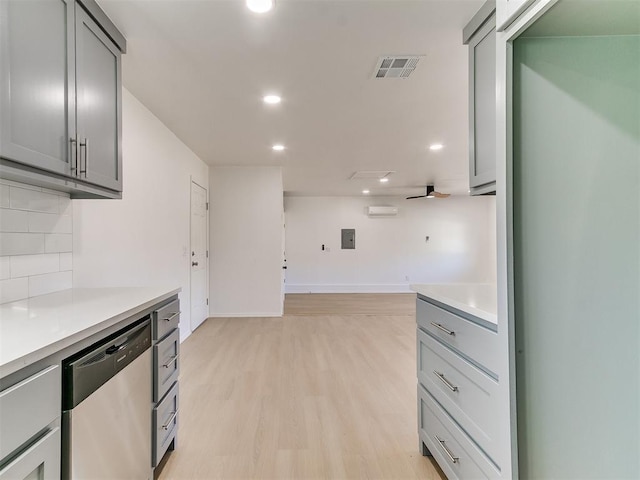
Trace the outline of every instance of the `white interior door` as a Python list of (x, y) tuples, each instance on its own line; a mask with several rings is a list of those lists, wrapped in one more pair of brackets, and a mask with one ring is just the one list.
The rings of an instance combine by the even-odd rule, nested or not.
[(286, 283), (286, 272), (287, 268), (286, 257), (286, 253), (285, 249), (286, 239), (285, 235), (286, 229), (285, 215), (283, 212), (282, 217), (282, 224), (283, 222), (281, 245), (282, 243), (282, 262), (281, 285), (281, 293), (282, 311), (284, 312), (285, 293)]
[(208, 300), (208, 258), (207, 235), (207, 216), (208, 212), (207, 191), (193, 181), (191, 187), (191, 214), (190, 241), (191, 245), (190, 264), (190, 288), (191, 320), (191, 330), (194, 331), (208, 316), (209, 311)]

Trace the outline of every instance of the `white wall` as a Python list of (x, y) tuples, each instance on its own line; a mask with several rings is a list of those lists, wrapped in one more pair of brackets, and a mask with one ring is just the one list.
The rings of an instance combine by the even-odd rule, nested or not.
[(278, 316), (282, 314), (282, 262), (283, 230), (282, 226), (283, 200), (282, 171), (280, 167), (217, 167), (210, 169), (210, 310), (211, 316)]
[[(386, 292), (409, 291), (408, 285), (412, 283), (452, 283), (495, 282), (495, 197), (451, 197), (444, 199), (420, 199), (357, 197), (285, 197), (286, 245), (286, 293), (321, 292)], [(398, 207), (399, 213), (394, 217), (369, 218), (365, 208), (370, 205), (392, 205)], [(356, 228), (356, 250), (340, 250), (342, 228)], [(322, 252), (321, 244), (329, 249)]]
[(4, 303), (71, 288), (72, 284), (72, 207), (69, 194), (0, 179), (0, 303)]
[(190, 193), (191, 179), (208, 189), (208, 167), (125, 88), (123, 92), (123, 200), (74, 200), (73, 214), (74, 220), (73, 287), (123, 286), (154, 286), (181, 287), (181, 339), (190, 334), (190, 258), (188, 254), (190, 242)]

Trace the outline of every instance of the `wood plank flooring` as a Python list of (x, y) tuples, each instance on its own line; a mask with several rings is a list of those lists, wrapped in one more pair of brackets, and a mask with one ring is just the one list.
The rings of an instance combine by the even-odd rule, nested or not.
[[(283, 318), (210, 318), (181, 345), (180, 424), (177, 450), (170, 453), (158, 476), (162, 479), (445, 479), (434, 461), (419, 454), (416, 421), (415, 321), (413, 314), (415, 295), (378, 295), (375, 300), (382, 314), (371, 313), (371, 298), (341, 294), (341, 298), (323, 299), (314, 294), (286, 299)], [(350, 314), (336, 314), (334, 305), (340, 305), (339, 310)]]

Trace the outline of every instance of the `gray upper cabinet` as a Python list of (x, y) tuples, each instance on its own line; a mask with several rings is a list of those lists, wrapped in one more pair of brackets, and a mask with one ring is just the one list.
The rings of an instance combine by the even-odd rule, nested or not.
[[(2, 82), (0, 94), (0, 175), (5, 178), (70, 192), (73, 197), (96, 197), (119, 198), (122, 190), (121, 121), (121, 53), (124, 49), (124, 39), (92, 0), (85, 0), (81, 4), (71, 0), (0, 0), (0, 63)], [(98, 24), (95, 18), (108, 25)]]
[(88, 182), (122, 192), (121, 161), (121, 56), (117, 47), (83, 9), (78, 8), (76, 12), (76, 79), (78, 175)]
[(463, 34), (464, 43), (469, 45), (469, 154), (470, 176), (470, 191), (472, 195), (486, 194), (495, 192), (496, 172), (496, 64), (496, 31), (495, 2), (487, 2), (465, 28)]
[(72, 0), (38, 1), (10, 1), (0, 0), (1, 33), (0, 60), (2, 80), (1, 94), (1, 134), (0, 153), (3, 157), (63, 175), (70, 175), (71, 146), (70, 141), (75, 133), (75, 96), (67, 93), (74, 91), (74, 58), (69, 46), (74, 44), (74, 6)]

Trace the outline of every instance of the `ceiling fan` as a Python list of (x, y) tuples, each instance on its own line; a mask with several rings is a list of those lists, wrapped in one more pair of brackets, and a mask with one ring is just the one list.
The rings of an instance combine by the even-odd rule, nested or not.
[(432, 185), (426, 185), (426, 193), (423, 195), (412, 196), (406, 197), (406, 199), (429, 198), (446, 198), (450, 196), (450, 194), (446, 194), (435, 191), (435, 187)]

